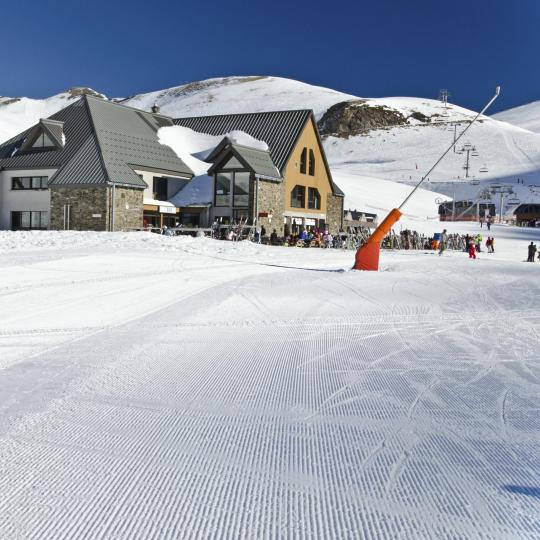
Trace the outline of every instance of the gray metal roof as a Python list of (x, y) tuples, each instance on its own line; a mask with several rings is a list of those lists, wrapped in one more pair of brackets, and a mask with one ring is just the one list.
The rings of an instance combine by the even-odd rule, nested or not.
[(58, 129), (62, 122), (66, 143), (62, 148), (22, 150), (23, 143), (39, 125), (33, 127), (10, 140), (0, 146), (0, 169), (51, 168), (60, 169), (50, 178), (49, 185), (100, 184), (110, 183), (123, 184), (144, 188), (147, 184), (132, 170), (138, 166), (192, 177), (193, 172), (169, 147), (159, 144), (156, 131), (161, 127), (174, 124), (170, 118), (146, 112), (85, 95), (81, 99), (52, 116), (42, 124), (56, 141), (63, 133)]
[(198, 132), (213, 135), (224, 135), (235, 130), (240, 130), (259, 140), (264, 141), (269, 147), (269, 151), (273, 162), (282, 174), (284, 168), (307, 121), (312, 115), (312, 110), (290, 110), (284, 111), (237, 114), (182, 118), (174, 119), (174, 124), (186, 127)]
[[(281, 174), (273, 162), (268, 151), (261, 150), (256, 148), (235, 144), (229, 143), (224, 146), (220, 143), (217, 148), (221, 148), (219, 155), (215, 156), (214, 151), (208, 159), (214, 161), (214, 163), (207, 172), (211, 175), (215, 170), (237, 168), (244, 168), (260, 177), (272, 180), (281, 180)], [(228, 142), (228, 137), (224, 139)], [(213, 159), (210, 158), (213, 154)]]

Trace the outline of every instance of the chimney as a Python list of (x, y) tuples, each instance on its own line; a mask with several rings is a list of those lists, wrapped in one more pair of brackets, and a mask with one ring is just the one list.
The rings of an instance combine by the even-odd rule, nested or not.
[(155, 102), (151, 109), (153, 111), (151, 112), (155, 114), (159, 113), (160, 109), (160, 108), (157, 103), (158, 102)]

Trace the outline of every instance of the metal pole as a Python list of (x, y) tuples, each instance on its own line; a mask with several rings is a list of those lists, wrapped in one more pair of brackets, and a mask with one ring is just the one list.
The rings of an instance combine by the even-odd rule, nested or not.
[(455, 221), (455, 189), (453, 195), (452, 213), (452, 221)]
[(111, 232), (114, 232), (115, 226), (115, 185), (113, 182), (112, 187), (112, 203), (111, 222)]
[(254, 221), (256, 226), (258, 226), (259, 206), (259, 177), (257, 176), (255, 177), (256, 185), (256, 194), (255, 215), (255, 219)]
[(466, 178), (468, 178), (469, 167), (469, 163), (470, 149), (468, 150), (466, 150), (467, 157), (466, 158), (466, 164), (465, 168), (466, 172)]
[[(401, 210), (420, 186), (429, 176), (452, 148), (451, 144), (448, 148), (440, 157), (432, 167), (414, 188), (397, 209)], [(482, 114), (490, 107), (492, 103), (496, 100), (500, 93), (500, 86), (497, 85), (495, 95), (491, 99), (477, 115), (473, 119), (470, 123), (464, 130), (457, 138), (453, 144), (457, 143), (464, 135)]]
[(456, 151), (455, 145), (456, 141), (457, 131), (457, 124), (455, 124), (454, 127), (454, 134), (453, 149), (454, 154)]
[(503, 203), (503, 193), (501, 190), (500, 197), (500, 223), (502, 224)]

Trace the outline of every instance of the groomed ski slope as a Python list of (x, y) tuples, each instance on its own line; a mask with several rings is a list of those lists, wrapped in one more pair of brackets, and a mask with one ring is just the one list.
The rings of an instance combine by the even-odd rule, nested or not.
[[(537, 539), (540, 535), (540, 367), (538, 356), (540, 321), (539, 263), (524, 263), (528, 241), (540, 239), (538, 231), (493, 227), (497, 253), (470, 262), (464, 253), (448, 253), (441, 257), (425, 252), (383, 253), (381, 273), (338, 271), (350, 268), (352, 252), (259, 246), (198, 239), (162, 237), (148, 233), (0, 233), (0, 539), (354, 538), (360, 539)], [(455, 224), (452, 229), (477, 232), (477, 225)], [(441, 230), (438, 223), (418, 223), (415, 228)]]

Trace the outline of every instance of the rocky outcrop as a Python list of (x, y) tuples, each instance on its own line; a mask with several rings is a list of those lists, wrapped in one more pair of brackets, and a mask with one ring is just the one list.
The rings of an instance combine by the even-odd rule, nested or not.
[(392, 109), (382, 106), (374, 106), (367, 104), (365, 100), (352, 100), (335, 104), (327, 110), (318, 123), (318, 127), (321, 134), (326, 136), (329, 135), (345, 138), (367, 132), (372, 129), (396, 126), (407, 124), (407, 118), (397, 110)]
[(72, 99), (84, 95), (88, 95), (96, 97), (103, 99), (106, 99), (106, 96), (90, 88), (86, 87), (72, 87), (65, 92), (69, 95), (68, 99)]

